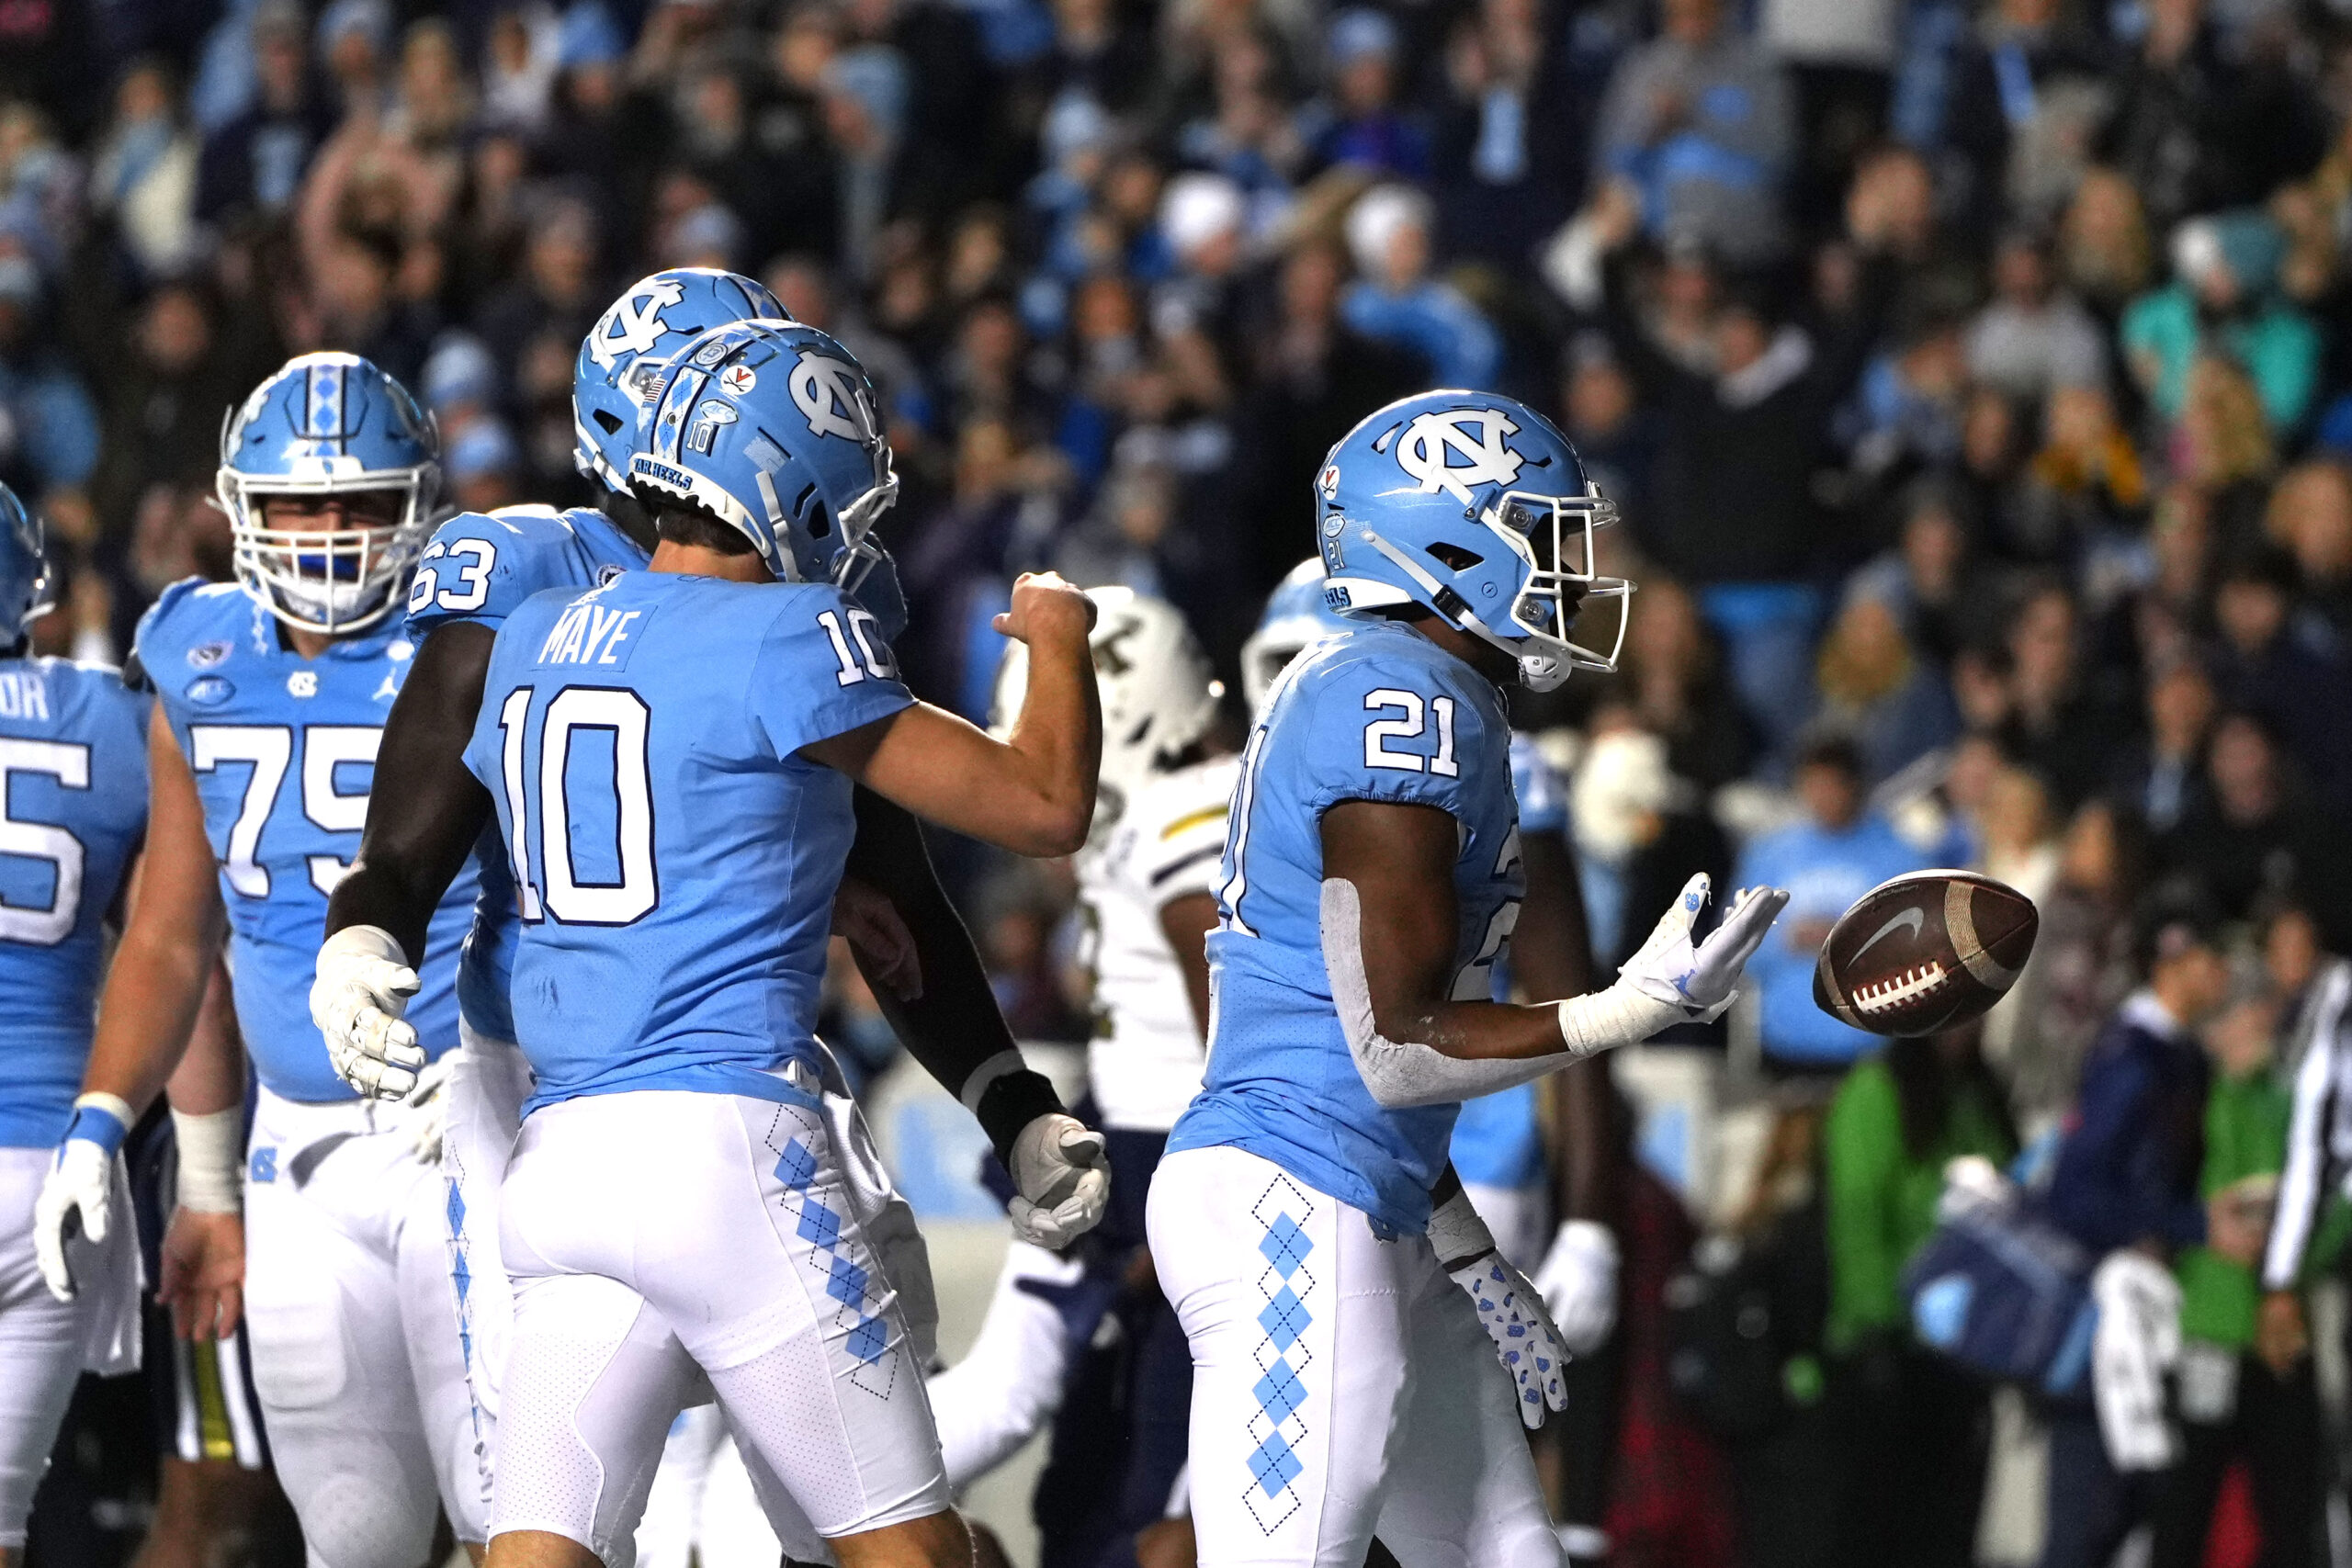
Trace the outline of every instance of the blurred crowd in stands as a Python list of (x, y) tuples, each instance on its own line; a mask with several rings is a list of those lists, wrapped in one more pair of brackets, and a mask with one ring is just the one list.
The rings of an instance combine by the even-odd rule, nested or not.
[[(2352, 28), (2346, 0), (14, 0), (0, 6), (0, 474), (47, 514), (66, 588), (42, 649), (119, 658), (142, 607), (171, 580), (227, 573), (228, 527), (209, 499), (223, 411), (291, 351), (349, 348), (404, 379), (438, 418), (454, 504), (594, 501), (571, 463), (571, 367), (582, 334), (630, 277), (676, 264), (743, 269), (856, 352), (884, 390), (904, 496), (883, 525), (913, 607), (902, 660), (925, 695), (984, 715), (1011, 576), (1042, 567), (1171, 599), (1228, 676), (1269, 589), (1311, 548), (1309, 484), (1328, 444), (1384, 400), (1433, 384), (1502, 389), (1550, 409), (1623, 513), (1603, 566), (1639, 581), (1621, 671), (1519, 706), (1567, 776), (1597, 955), (1609, 974), (1690, 869), (1795, 890), (1739, 1035), (1787, 1107), (1741, 1226), (1750, 1239), (1826, 1193), (1818, 1342), (1787, 1357), (1768, 1436), (1648, 1437), (1620, 1482), (1619, 1562), (1822, 1562), (1824, 1518), (1884, 1517), (1855, 1562), (2095, 1561), (2081, 1458), (2019, 1412), (1994, 1458), (2045, 1442), (2049, 1517), (2018, 1536), (1984, 1495), (1987, 1404), (1905, 1346), (1894, 1272), (1928, 1228), (1945, 1156), (2009, 1154), (2115, 1110), (2102, 1084), (2125, 1003), (2190, 941), (2222, 976), (2174, 999), (2196, 1091), (2115, 1168), (2153, 1203), (2276, 1172), (2287, 1133), (2276, 1052), (2321, 953), (2352, 951)], [(2017, 995), (1974, 1039), (1884, 1053), (1812, 1006), (1813, 953), (1829, 919), (1885, 875), (1931, 863), (1980, 867), (2037, 899), (2042, 944)], [(2157, 1238), (2217, 1306), (2194, 1329), (2246, 1360), (2252, 1438), (2212, 1438), (2179, 1498), (2117, 1502), (2157, 1529), (2158, 1562), (2199, 1562), (2231, 1459), (2254, 1455), (2240, 1529), (2278, 1565), (2312, 1561), (2331, 1482), (2309, 1343), (2257, 1332), (2248, 1247), (2196, 1223)], [(1084, 1014), (1063, 983), (1067, 876), (964, 870), (973, 912), (1024, 1036), (1076, 1038)], [(1928, 1452), (1904, 1478), (1867, 1480), (1871, 1449)]]

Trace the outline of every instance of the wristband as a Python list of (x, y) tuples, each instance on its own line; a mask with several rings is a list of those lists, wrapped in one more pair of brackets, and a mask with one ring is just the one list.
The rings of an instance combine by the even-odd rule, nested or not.
[(234, 1108), (212, 1113), (193, 1114), (172, 1111), (178, 1152), (177, 1202), (181, 1208), (202, 1213), (232, 1213), (242, 1211), (243, 1113)]
[(1490, 1230), (1476, 1212), (1466, 1192), (1456, 1184), (1453, 1194), (1433, 1207), (1427, 1233), (1442, 1269), (1449, 1274), (1473, 1261), (1497, 1250)]
[(1012, 1146), (1023, 1130), (1039, 1115), (1066, 1112), (1050, 1080), (1027, 1066), (1017, 1049), (1007, 1049), (988, 1059), (967, 1077), (958, 1098), (979, 1122), (999, 1157), (1010, 1171)]
[(74, 1103), (74, 1115), (61, 1142), (76, 1138), (96, 1144), (109, 1157), (119, 1151), (127, 1136), (132, 1119), (130, 1104), (119, 1096), (99, 1092), (83, 1094)]

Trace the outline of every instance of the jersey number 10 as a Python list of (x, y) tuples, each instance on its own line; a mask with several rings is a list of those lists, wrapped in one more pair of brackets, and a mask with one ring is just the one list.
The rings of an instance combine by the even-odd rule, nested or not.
[[(501, 707), (502, 775), (509, 821), (508, 838), (523, 919), (530, 922), (549, 917), (565, 925), (627, 926), (649, 914), (658, 904), (648, 737), (650, 712), (637, 693), (622, 688), (565, 687), (548, 702), (538, 720), (538, 774), (534, 791), (526, 772), (526, 728), (535, 690), (526, 686), (511, 691)], [(577, 815), (570, 795), (570, 762), (573, 737), (582, 732), (606, 732), (612, 736), (613, 763), (610, 803), (619, 880), (601, 883), (581, 880), (571, 853), (571, 826)], [(534, 876), (530, 845), (539, 845), (537, 875)], [(538, 805), (537, 832), (530, 831), (532, 800)]]

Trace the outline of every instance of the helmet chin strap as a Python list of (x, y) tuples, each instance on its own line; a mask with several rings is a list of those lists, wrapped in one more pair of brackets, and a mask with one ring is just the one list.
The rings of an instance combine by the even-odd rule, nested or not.
[[(1505, 639), (1486, 624), (1459, 594), (1435, 578), (1429, 570), (1369, 527), (1363, 528), (1361, 536), (1399, 570), (1410, 578), (1439, 604), (1449, 599), (1460, 608), (1452, 612), (1437, 609), (1436, 614), (1510, 656), (1518, 663), (1523, 679), (1527, 678), (1530, 660), (1549, 660), (1552, 656), (1522, 654), (1519, 644), (1525, 639)], [(1547, 690), (1551, 687), (1532, 687), (1537, 690)]]

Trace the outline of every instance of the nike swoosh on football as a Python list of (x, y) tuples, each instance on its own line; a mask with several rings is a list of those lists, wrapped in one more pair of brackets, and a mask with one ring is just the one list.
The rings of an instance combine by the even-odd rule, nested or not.
[(1920, 933), (1924, 925), (1924, 910), (1918, 907), (1911, 907), (1890, 919), (1852, 954), (1852, 959), (1858, 959), (1871, 947), (1898, 928), (1907, 925), (1915, 940)]

